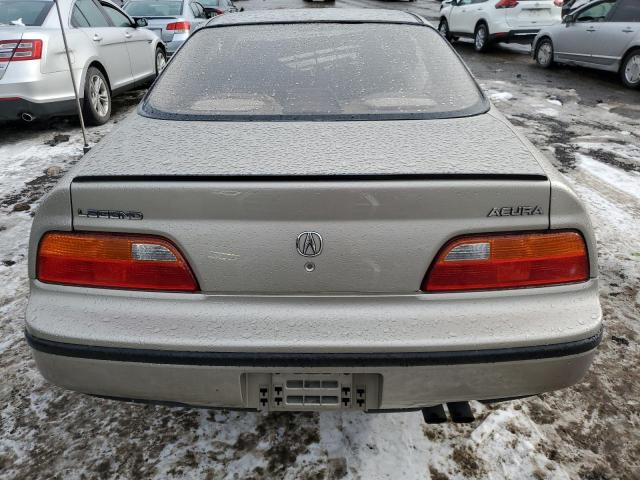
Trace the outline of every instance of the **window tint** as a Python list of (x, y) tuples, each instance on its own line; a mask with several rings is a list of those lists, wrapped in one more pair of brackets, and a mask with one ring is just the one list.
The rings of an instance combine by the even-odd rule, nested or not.
[(171, 119), (173, 114), (209, 119), (236, 117), (261, 117), (265, 119), (328, 117), (348, 120), (377, 115), (398, 118), (424, 118), (457, 116), (486, 111), (487, 105), (475, 82), (448, 45), (435, 30), (419, 25), (381, 24), (302, 24), (234, 26), (201, 29), (190, 38), (172, 61), (148, 96), (144, 111), (153, 116)]
[(202, 6), (199, 4), (194, 2), (190, 4), (193, 14), (195, 18), (206, 18)]
[(595, 5), (582, 11), (578, 14), (577, 21), (580, 22), (600, 22), (605, 20), (614, 6), (615, 4), (615, 0), (612, 0)]
[[(106, 27), (110, 25), (98, 6), (91, 0), (77, 0), (74, 9), (74, 13), (71, 17), (76, 17), (75, 12), (76, 8), (84, 18), (84, 20), (90, 27)], [(81, 23), (76, 26), (88, 26)]]
[(71, 25), (77, 28), (89, 27), (89, 22), (81, 12), (76, 4), (72, 10)]
[(610, 21), (615, 22), (640, 22), (640, 1), (636, 0), (624, 0), (626, 1), (619, 2), (614, 12)]
[(28, 26), (41, 26), (54, 2), (48, 1), (12, 0), (0, 0), (0, 25), (22, 24)]
[(119, 11), (112, 7), (108, 5), (103, 5), (104, 10), (110, 18), (115, 27), (132, 27), (131, 22), (128, 17)]
[(177, 16), (182, 15), (183, 1), (151, 0), (136, 0), (127, 3), (125, 10), (130, 16), (160, 17)]

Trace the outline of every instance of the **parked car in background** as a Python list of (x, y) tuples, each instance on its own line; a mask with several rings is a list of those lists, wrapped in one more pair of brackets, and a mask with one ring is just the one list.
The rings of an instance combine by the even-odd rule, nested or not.
[(175, 52), (195, 29), (209, 18), (200, 2), (189, 0), (131, 0), (126, 3), (124, 7), (125, 12), (135, 19), (145, 19), (148, 24), (147, 28), (160, 37), (167, 47), (167, 56), (172, 56)]
[[(73, 70), (87, 123), (96, 125), (105, 123), (110, 117), (112, 95), (150, 82), (162, 69), (166, 63), (165, 45), (153, 33), (141, 27), (146, 26), (145, 20), (136, 22), (111, 2), (91, 0), (58, 0), (73, 60)], [(73, 114), (75, 110), (74, 94), (57, 13), (52, 0), (0, 0), (0, 120), (12, 120), (21, 118), (26, 121), (56, 115)]]
[(26, 334), (40, 372), (51, 382), (76, 391), (115, 398), (271, 411), (323, 410), (378, 411), (422, 409), (427, 422), (446, 420), (445, 402), (453, 421), (473, 420), (468, 401), (504, 399), (564, 388), (579, 381), (589, 368), (602, 335), (595, 237), (585, 209), (561, 175), (491, 104), (451, 46), (421, 17), (397, 10), (320, 9), (262, 10), (213, 18), (190, 37), (146, 95), (140, 107), (69, 172), (40, 205), (31, 230), (29, 257), (30, 296), (26, 316)]
[(588, 3), (565, 17), (562, 24), (542, 29), (534, 41), (533, 55), (538, 65), (548, 68), (558, 63), (582, 66), (619, 73), (623, 83), (630, 88), (640, 88), (640, 0), (599, 0)]
[(209, 17), (212, 17), (225, 14), (226, 13), (234, 13), (244, 11), (242, 7), (238, 8), (231, 0), (202, 0), (201, 2), (204, 7), (205, 11)]
[(553, 0), (446, 0), (442, 3), (440, 11), (439, 30), (449, 41), (458, 37), (466, 37), (473, 38), (476, 51), (482, 52), (488, 49), (493, 42), (515, 43), (530, 43), (541, 27), (561, 23), (561, 7)]

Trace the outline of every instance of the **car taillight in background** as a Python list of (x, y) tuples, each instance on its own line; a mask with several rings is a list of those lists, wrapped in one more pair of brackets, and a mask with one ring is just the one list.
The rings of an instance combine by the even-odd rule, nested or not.
[(167, 30), (172, 31), (175, 33), (185, 33), (189, 31), (191, 26), (190, 22), (184, 21), (179, 22), (169, 23), (166, 28)]
[(517, 6), (519, 2), (517, 1), (519, 0), (500, 0), (495, 6), (496, 9), (511, 8), (513, 8)]
[(36, 60), (42, 57), (43, 42), (39, 39), (24, 39), (20, 40), (0, 40), (0, 62), (19, 61)]
[(589, 278), (589, 262), (587, 250), (583, 237), (576, 231), (561, 231), (556, 232), (509, 234), (471, 235), (452, 240), (439, 253), (426, 275), (421, 287), (423, 292), (444, 292), (517, 288), (580, 282), (585, 281)]
[(43, 282), (78, 286), (167, 291), (198, 291), (198, 285), (187, 262), (177, 248), (166, 239), (153, 236), (110, 233), (67, 232), (49, 232), (42, 237), (39, 247), (37, 261), (37, 278)]
[(554, 0), (554, 5), (557, 7), (562, 7), (564, 4), (564, 0)]
[(222, 15), (226, 12), (224, 10), (215, 8), (210, 9), (215, 13), (216, 17), (218, 15)]

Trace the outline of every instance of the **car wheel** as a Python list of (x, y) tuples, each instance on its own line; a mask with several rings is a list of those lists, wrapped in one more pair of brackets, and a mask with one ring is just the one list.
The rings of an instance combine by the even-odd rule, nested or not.
[(87, 71), (84, 88), (84, 94), (83, 115), (87, 124), (92, 125), (103, 125), (109, 120), (111, 112), (111, 94), (109, 85), (103, 73), (95, 67), (90, 67)]
[(554, 50), (552, 42), (549, 38), (544, 38), (538, 42), (535, 54), (535, 59), (538, 65), (544, 68), (549, 68), (553, 66), (554, 62)]
[(443, 18), (440, 22), (438, 28), (438, 30), (440, 33), (446, 40), (451, 41), (452, 39), (449, 28), (448, 22), (447, 20)]
[(628, 54), (623, 61), (620, 73), (623, 83), (630, 88), (640, 88), (640, 49), (636, 49)]
[(167, 63), (167, 59), (166, 54), (162, 48), (158, 47), (157, 46), (155, 56), (156, 76), (160, 74), (165, 67)]
[(474, 47), (477, 52), (483, 52), (487, 51), (490, 43), (489, 38), (489, 32), (486, 24), (482, 23), (476, 27), (474, 39)]

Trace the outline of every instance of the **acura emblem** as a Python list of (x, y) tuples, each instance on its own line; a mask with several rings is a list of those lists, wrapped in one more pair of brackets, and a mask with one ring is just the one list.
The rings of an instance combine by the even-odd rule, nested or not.
[(317, 256), (321, 253), (323, 244), (322, 237), (316, 232), (308, 231), (310, 232), (304, 232), (298, 235), (296, 242), (296, 247), (299, 254), (306, 257), (312, 257)]

